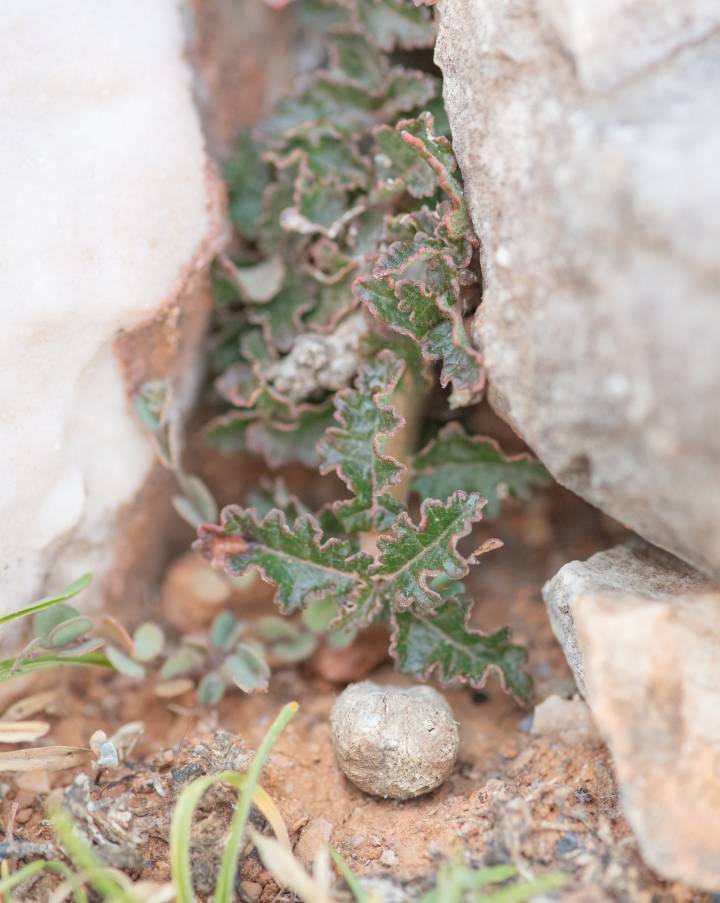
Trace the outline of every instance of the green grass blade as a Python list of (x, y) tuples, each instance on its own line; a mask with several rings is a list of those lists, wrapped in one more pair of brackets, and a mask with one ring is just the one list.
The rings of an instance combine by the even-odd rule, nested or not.
[(296, 702), (291, 702), (284, 707), (271, 726), (260, 745), (247, 774), (247, 781), (242, 790), (239, 802), (231, 824), (230, 832), (221, 863), (214, 899), (215, 903), (231, 903), (233, 897), (234, 885), (238, 862), (245, 836), (253, 796), (263, 767), (273, 746), (299, 707)]
[(92, 579), (92, 573), (87, 573), (76, 580), (63, 590), (54, 596), (47, 597), (36, 602), (27, 607), (0, 617), (0, 627), (14, 620), (26, 617), (53, 606), (66, 601), (75, 596), (87, 587), (90, 583)]
[(54, 829), (71, 862), (86, 876), (88, 882), (103, 899), (115, 903), (139, 903), (138, 899), (125, 888), (103, 865), (86, 842), (80, 836), (76, 831), (72, 820), (63, 810), (57, 810), (52, 814), (50, 819)]
[[(170, 829), (170, 856), (171, 872), (178, 903), (193, 903), (195, 898), (193, 893), (190, 856), (190, 842), (192, 823), (195, 810), (205, 792), (214, 784), (227, 783), (239, 791), (243, 790), (248, 781), (248, 776), (237, 772), (222, 772), (202, 777), (192, 782), (182, 793), (177, 802)], [(290, 843), (284, 823), (273, 801), (261, 786), (256, 786), (252, 800), (266, 818), (281, 843), (290, 850)]]
[(507, 864), (489, 867), (476, 870), (466, 870), (463, 881), (465, 889), (479, 889), (489, 884), (501, 882), (505, 881), (517, 875), (517, 870), (514, 866)]
[(0, 881), (0, 894), (6, 897), (17, 885), (43, 871), (49, 871), (60, 875), (70, 882), (73, 887), (75, 903), (87, 903), (87, 896), (81, 886), (78, 879), (64, 862), (53, 860), (36, 860), (21, 868)]
[(536, 895), (561, 888), (567, 883), (567, 876), (559, 873), (553, 873), (532, 881), (517, 883), (488, 894), (475, 895), (470, 898), (474, 903), (524, 903)]
[(356, 903), (369, 903), (370, 897), (363, 888), (346, 861), (338, 851), (330, 845), (329, 850), (331, 858), (353, 896)]
[(0, 682), (7, 680), (22, 674), (30, 673), (52, 667), (63, 665), (93, 666), (97, 667), (112, 668), (111, 664), (104, 653), (99, 651), (73, 656), (60, 656), (56, 654), (49, 654), (40, 656), (22, 663), (13, 670), (16, 658), (0, 660)]

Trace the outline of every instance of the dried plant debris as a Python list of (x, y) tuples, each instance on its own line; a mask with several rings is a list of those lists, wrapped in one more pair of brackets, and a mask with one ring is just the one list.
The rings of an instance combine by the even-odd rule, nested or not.
[[(486, 513), (496, 518), (503, 498), (522, 498), (547, 475), (529, 456), (507, 457), (493, 440), (466, 434), (459, 422), (451, 422), (424, 449), (418, 450), (425, 404), (437, 374), (451, 416), (482, 399), (485, 379), (482, 357), (467, 325), (481, 300), (477, 246), (442, 106), (440, 78), (417, 51), (434, 43), (433, 10), (404, 0), (302, 0), (302, 22), (325, 35), (326, 60), (295, 96), (289, 97), (252, 134), (244, 132), (226, 169), (235, 237), (229, 255), (218, 260), (214, 277), (217, 313), (213, 349), (216, 396), (225, 407), (207, 428), (210, 442), (225, 452), (243, 451), (262, 456), (272, 468), (295, 462), (338, 476), (348, 492), (315, 513), (295, 504), (232, 506), (200, 526), (198, 546), (210, 561), (237, 576), (254, 566), (277, 587), (276, 602), (284, 615), (323, 609), (328, 627), (349, 636), (377, 621), (390, 621), (394, 661), (408, 674), (481, 687), (491, 672), (518, 700), (529, 701), (532, 687), (524, 668), (525, 655), (504, 629), (488, 636), (467, 625), (472, 603), (464, 594), (462, 580), (481, 555), (501, 544), (490, 540), (471, 553), (458, 546)], [(299, 650), (315, 645), (302, 630), (289, 643)], [(420, 513), (412, 516), (413, 494), (421, 499)]]

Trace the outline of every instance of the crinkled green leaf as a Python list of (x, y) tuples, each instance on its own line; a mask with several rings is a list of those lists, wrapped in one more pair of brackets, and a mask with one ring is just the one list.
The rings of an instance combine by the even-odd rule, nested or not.
[(254, 409), (232, 411), (216, 418), (208, 425), (207, 440), (222, 453), (234, 453), (248, 451), (264, 457), (270, 466), (277, 468), (296, 461), (313, 468), (319, 463), (316, 447), (325, 430), (333, 424), (333, 406), (331, 400), (317, 404), (308, 403), (292, 407), (265, 390), (258, 398)]
[(446, 502), (426, 500), (422, 503), (420, 524), (414, 524), (406, 513), (400, 514), (387, 536), (381, 536), (378, 540), (379, 561), (371, 570), (373, 576), (383, 581), (383, 593), (392, 600), (393, 606), (400, 609), (412, 606), (421, 613), (435, 608), (441, 597), (428, 583), (428, 579), (442, 574), (454, 580), (461, 580), (468, 573), (468, 562), (472, 563), (475, 557), (465, 558), (457, 552), (457, 542), (471, 531), (472, 524), (482, 519), (482, 507), (486, 501), (478, 494), (455, 491)]
[(391, 397), (403, 373), (403, 363), (388, 351), (382, 351), (373, 360), (365, 363), (359, 373), (354, 388), (341, 391), (335, 397), (336, 419), (339, 425), (328, 429), (318, 447), (321, 463), (321, 474), (335, 471), (355, 497), (350, 500), (339, 500), (333, 507), (346, 532), (355, 532), (387, 529), (403, 508), (387, 491), (402, 478), (406, 468), (393, 458), (384, 454), (387, 441), (402, 425), (403, 421), (390, 405)]
[(405, 142), (397, 130), (386, 126), (382, 126), (375, 131), (374, 137), (379, 149), (375, 157), (375, 165), (378, 176), (392, 187), (397, 182), (414, 197), (419, 198), (431, 196), (436, 191), (437, 181), (434, 171), (422, 157)]
[(266, 341), (284, 352), (290, 349), (296, 336), (301, 328), (303, 314), (313, 308), (314, 298), (310, 295), (308, 281), (300, 278), (295, 273), (289, 273), (282, 289), (268, 302), (254, 305), (248, 309), (248, 316), (251, 322), (262, 327)]
[(271, 467), (277, 468), (296, 461), (308, 467), (318, 466), (317, 444), (326, 430), (333, 422), (333, 413), (332, 400), (317, 405), (307, 404), (299, 406), (293, 419), (285, 420), (269, 418), (255, 420), (248, 429), (245, 445), (247, 450), (263, 457)]
[(455, 308), (447, 307), (445, 311), (447, 318), (430, 331), (422, 347), (428, 359), (442, 360), (440, 384), (444, 387), (452, 382), (453, 389), (448, 399), (449, 407), (454, 408), (468, 406), (481, 400), (485, 384), (485, 374), (482, 355), (473, 347), (467, 334), (460, 312)]
[(387, 55), (368, 42), (357, 29), (337, 29), (327, 37), (331, 71), (335, 71), (349, 79), (362, 84), (375, 92), (380, 88), (387, 77), (390, 67)]
[(417, 119), (404, 122), (399, 125), (403, 140), (420, 154), (434, 170), (441, 188), (449, 199), (451, 207), (444, 221), (451, 239), (472, 234), (472, 227), (461, 183), (456, 174), (457, 164), (449, 141), (444, 135), (435, 135), (433, 131), (433, 118), (431, 113), (423, 111)]
[(333, 238), (337, 236), (348, 221), (363, 209), (349, 207), (348, 194), (336, 180), (319, 181), (313, 180), (300, 180), (296, 193), (296, 206), (284, 211), (281, 220), (283, 227), (302, 235), (323, 234)]
[(524, 649), (511, 643), (509, 630), (505, 629), (486, 635), (467, 626), (472, 603), (466, 599), (454, 598), (444, 603), (431, 614), (410, 610), (394, 613), (392, 620), (392, 636), (391, 653), (400, 670), (426, 680), (432, 675), (443, 684), (458, 682), (467, 683), (476, 688), (482, 688), (491, 670), (498, 674), (504, 688), (525, 704), (530, 703), (532, 692), (532, 679), (524, 669), (527, 655)]
[(271, 256), (285, 250), (288, 242), (288, 235), (281, 225), (281, 219), (283, 211), (293, 206), (295, 193), (295, 180), (297, 176), (298, 165), (294, 165), (290, 169), (282, 171), (282, 176), (267, 187), (263, 196), (263, 209), (257, 221), (258, 243), (265, 254)]
[(333, 128), (342, 134), (353, 134), (386, 121), (397, 115), (420, 106), (435, 94), (434, 79), (422, 73), (397, 67), (390, 70), (382, 87), (373, 92), (360, 83), (342, 80), (326, 72), (318, 73), (309, 86), (300, 96), (284, 99), (261, 127), (264, 135), (271, 144), (283, 146), (289, 137), (300, 134), (310, 135), (314, 130)]
[(236, 407), (243, 408), (250, 408), (254, 406), (263, 388), (263, 383), (259, 380), (256, 369), (243, 362), (238, 362), (228, 367), (214, 383), (215, 388), (221, 397)]
[(241, 575), (252, 565), (257, 566), (266, 578), (277, 586), (276, 602), (285, 614), (304, 607), (313, 598), (330, 593), (346, 598), (359, 593), (366, 582), (370, 556), (355, 552), (346, 541), (334, 538), (324, 541), (317, 521), (310, 514), (299, 517), (290, 529), (282, 512), (273, 510), (261, 522), (254, 511), (234, 506), (223, 510), (222, 526), (202, 525), (199, 529), (198, 547), (211, 561), (223, 564), (232, 575)]
[(444, 497), (456, 489), (479, 492), (489, 500), (483, 515), (490, 520), (499, 514), (502, 496), (507, 494), (519, 499), (527, 499), (532, 488), (548, 484), (549, 477), (544, 467), (529, 454), (506, 456), (494, 439), (468, 435), (459, 423), (450, 423), (423, 449), (415, 455), (412, 464), (412, 487), (422, 497)]
[(225, 178), (228, 186), (229, 198), (229, 210), (232, 221), (239, 233), (248, 239), (254, 239), (257, 234), (257, 223), (263, 208), (263, 192), (270, 179), (270, 169), (261, 159), (261, 150), (248, 131), (243, 131), (237, 139), (232, 156), (225, 165)]
[(300, 20), (305, 27), (314, 32), (325, 32), (335, 28), (349, 24), (351, 20), (350, 5), (339, 4), (336, 0), (303, 0), (298, 6), (298, 15)]
[(380, 321), (400, 333), (410, 336), (419, 342), (423, 355), (429, 360), (442, 360), (441, 385), (453, 384), (453, 392), (450, 398), (451, 407), (471, 404), (480, 399), (484, 385), (484, 369), (481, 355), (472, 345), (466, 333), (460, 312), (446, 303), (444, 299), (422, 283), (405, 280), (395, 283), (392, 278), (359, 277), (354, 284), (354, 291)]
[(353, 15), (355, 21), (379, 47), (385, 50), (391, 50), (397, 47), (406, 49), (430, 47), (434, 44), (436, 33), (435, 24), (429, 9), (403, 0), (355, 0)]
[(349, 140), (328, 126), (325, 130), (319, 129), (306, 133), (301, 133), (289, 139), (281, 153), (276, 152), (267, 156), (281, 169), (291, 164), (298, 164), (301, 175), (314, 177), (319, 180), (334, 178), (341, 188), (348, 189), (358, 188), (366, 185), (368, 178), (368, 165)]

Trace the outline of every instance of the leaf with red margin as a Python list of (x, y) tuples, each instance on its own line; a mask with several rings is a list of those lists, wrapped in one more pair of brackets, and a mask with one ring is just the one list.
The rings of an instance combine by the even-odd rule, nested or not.
[(331, 593), (345, 599), (360, 593), (367, 584), (367, 570), (372, 559), (363, 552), (355, 552), (347, 541), (335, 538), (323, 540), (321, 529), (312, 515), (299, 515), (290, 528), (283, 512), (273, 508), (261, 521), (254, 510), (231, 505), (222, 512), (221, 525), (204, 524), (199, 527), (195, 548), (214, 564), (222, 566), (232, 575), (239, 576), (255, 565), (266, 580), (277, 585), (276, 602), (285, 615), (303, 608), (313, 599)]
[(478, 494), (456, 491), (444, 502), (432, 499), (424, 501), (421, 506), (421, 521), (416, 526), (406, 513), (399, 514), (388, 535), (378, 537), (378, 560), (369, 571), (374, 579), (381, 580), (384, 595), (391, 600), (395, 611), (410, 607), (420, 612), (432, 611), (441, 602), (441, 595), (428, 584), (429, 579), (441, 575), (454, 580), (461, 580), (468, 572), (468, 564), (474, 562), (474, 556), (466, 558), (459, 554), (456, 547), (459, 540), (470, 533), (473, 523), (480, 521), (485, 500)]
[(447, 601), (430, 614), (410, 610), (396, 613), (392, 616), (392, 635), (390, 651), (400, 670), (425, 681), (433, 676), (443, 685), (465, 683), (477, 689), (482, 689), (491, 671), (498, 675), (504, 689), (526, 706), (531, 702), (533, 685), (531, 677), (524, 669), (527, 658), (526, 650), (510, 642), (510, 630), (504, 628), (490, 634), (485, 634), (468, 626), (473, 603), (461, 596)]
[(387, 491), (401, 480), (406, 468), (395, 459), (384, 454), (388, 439), (403, 426), (404, 422), (389, 402), (404, 372), (404, 363), (386, 349), (362, 366), (353, 388), (340, 391), (335, 397), (335, 419), (339, 425), (329, 428), (317, 447), (321, 461), (320, 472), (324, 474), (335, 471), (355, 497), (335, 502), (333, 508), (346, 533), (378, 531), (389, 528), (404, 506)]
[(507, 494), (520, 499), (526, 499), (534, 487), (548, 485), (549, 476), (543, 465), (529, 454), (506, 455), (495, 440), (486, 437), (468, 435), (459, 423), (453, 422), (446, 425), (414, 458), (412, 464), (412, 488), (422, 497), (444, 497), (457, 488), (480, 492), (489, 500), (483, 515), (488, 519), (493, 519), (500, 513), (501, 501), (500, 487), (504, 486)]

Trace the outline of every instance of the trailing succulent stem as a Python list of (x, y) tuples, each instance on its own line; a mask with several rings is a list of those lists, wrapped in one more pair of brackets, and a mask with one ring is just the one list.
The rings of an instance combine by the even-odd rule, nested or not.
[[(481, 686), (491, 670), (518, 699), (528, 701), (531, 691), (523, 650), (511, 643), (507, 629), (486, 636), (467, 625), (472, 605), (461, 584), (471, 565), (499, 542), (489, 541), (468, 555), (457, 548), (486, 511), (496, 517), (502, 496), (522, 497), (547, 478), (541, 466), (526, 456), (507, 458), (492, 440), (466, 434), (458, 419), (451, 422), (423, 449), (418, 449), (424, 414), (436, 374), (452, 412), (480, 402), (485, 382), (482, 358), (466, 327), (479, 303), (477, 246), (448, 132), (438, 76), (398, 64), (398, 51), (431, 47), (435, 39), (431, 9), (402, 0), (302, 0), (304, 25), (325, 33), (326, 61), (297, 96), (287, 98), (253, 134), (243, 134), (227, 167), (231, 214), (236, 232), (231, 254), (218, 262), (215, 285), (218, 311), (214, 349), (215, 387), (226, 408), (209, 426), (209, 438), (219, 449), (259, 454), (274, 468), (295, 461), (338, 476), (348, 493), (314, 514), (285, 492), (276, 492), (262, 512), (234, 505), (223, 511), (220, 524), (200, 524), (198, 544), (208, 558), (237, 576), (254, 566), (277, 587), (276, 601), (283, 614), (330, 609), (330, 626), (350, 634), (380, 619), (390, 623), (393, 657), (403, 672)], [(418, 516), (409, 514), (416, 496), (421, 502)]]

